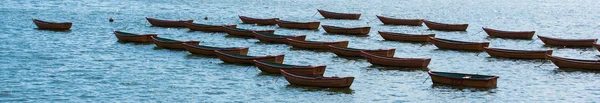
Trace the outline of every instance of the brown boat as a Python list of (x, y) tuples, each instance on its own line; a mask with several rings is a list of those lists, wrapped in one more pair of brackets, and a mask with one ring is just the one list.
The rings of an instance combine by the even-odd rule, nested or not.
[(387, 25), (401, 25), (418, 26), (422, 26), (423, 20), (424, 19), (400, 19), (387, 17), (376, 15), (379, 20), (383, 23)]
[(289, 21), (279, 20), (277, 24), (280, 27), (284, 28), (299, 29), (318, 29), (320, 24), (320, 22), (297, 22)]
[(324, 87), (329, 88), (342, 88), (349, 87), (353, 84), (354, 77), (333, 77), (313, 76), (304, 76), (296, 74), (289, 73), (284, 70), (280, 70), (281, 73), (284, 77), (290, 84), (306, 86)]
[(329, 45), (335, 46), (338, 47), (347, 47), (349, 41), (342, 41), (330, 42), (312, 41), (303, 41), (299, 40), (291, 39), (288, 38), (288, 44), (294, 47), (310, 49), (329, 49)]
[(194, 21), (192, 20), (163, 20), (152, 18), (146, 17), (146, 18), (149, 22), (151, 24), (154, 26), (161, 27), (186, 27), (185, 23), (191, 23)]
[(489, 42), (470, 42), (451, 40), (438, 38), (430, 37), (431, 40), (429, 41), (432, 43), (437, 47), (441, 49), (449, 49), (458, 50), (477, 51), (484, 51), (483, 48), (489, 46)]
[(130, 33), (119, 31), (114, 31), (115, 36), (116, 36), (119, 41), (127, 42), (144, 43), (149, 43), (153, 42), (152, 38), (150, 37), (155, 37), (158, 35), (156, 34), (136, 34)]
[(550, 55), (546, 55), (547, 59), (551, 60), (554, 64), (560, 68), (568, 68), (585, 69), (596, 70), (600, 70), (600, 60), (584, 60), (576, 59), (564, 58)]
[(504, 38), (519, 39), (531, 39), (535, 33), (535, 31), (507, 31), (497, 30), (489, 28), (482, 27), (482, 28), (489, 36), (494, 37)]
[(518, 59), (545, 59), (546, 57), (546, 55), (552, 55), (553, 50), (516, 50), (506, 49), (494, 48), (490, 48), (484, 47), (484, 49), (490, 56), (495, 57), (500, 57)]
[(460, 86), (475, 87), (489, 88), (496, 87), (497, 85), (497, 78), (498, 80), (499, 76), (486, 75), (472, 74), (457, 73), (445, 72), (441, 72), (429, 71), (428, 74), (429, 74), (431, 78), (433, 83), (445, 84), (450, 85)]
[(361, 14), (349, 13), (339, 13), (333, 12), (317, 9), (320, 14), (325, 18), (336, 19), (348, 19), (357, 20), (359, 19)]
[(287, 38), (291, 38), (292, 39), (304, 41), (306, 37), (306, 35), (290, 36), (284, 35), (270, 34), (257, 32), (253, 32), (254, 36), (258, 39), (263, 42), (268, 42), (279, 43), (286, 44), (288, 43)]
[(199, 43), (199, 41), (181, 41), (170, 39), (164, 38), (153, 36), (151, 37), (153, 40), (153, 41), (156, 46), (168, 49), (182, 49), (182, 50), (186, 49), (184, 43), (190, 44), (193, 45), (198, 45)]
[(594, 46), (599, 52), (600, 50), (600, 44), (594, 44)]
[(195, 23), (186, 23), (188, 22), (184, 23), (186, 27), (190, 29), (191, 30), (198, 31), (215, 32), (225, 32), (227, 28), (235, 28), (238, 26), (236, 25), (211, 25)]
[(553, 38), (549, 37), (541, 36), (538, 35), (538, 38), (543, 41), (546, 45), (561, 46), (579, 47), (590, 47), (594, 45), (597, 41), (599, 39), (565, 39)]
[(330, 45), (329, 44), (330, 51), (339, 56), (356, 57), (362, 57), (361, 55), (361, 51), (363, 51), (374, 55), (386, 57), (393, 57), (395, 53), (396, 48), (384, 49), (377, 49), (373, 50), (363, 49), (350, 48), (342, 47), (338, 47)]
[(269, 34), (274, 34), (275, 31), (273, 30), (252, 30), (237, 28), (227, 28), (226, 32), (230, 35), (241, 36), (251, 37), (255, 37), (253, 32)]
[(323, 29), (328, 33), (341, 34), (346, 34), (363, 35), (368, 35), (369, 32), (371, 27), (361, 27), (349, 28), (341, 27), (326, 25), (322, 25)]
[(243, 16), (239, 16), (239, 17), (245, 25), (246, 24), (251, 24), (266, 25), (273, 25), (277, 24), (277, 20), (278, 22), (279, 18), (270, 18), (266, 19), (254, 18)]
[(466, 31), (466, 30), (468, 26), (468, 24), (447, 24), (434, 22), (426, 20), (423, 20), (424, 23), (429, 29), (434, 30), (451, 31)]
[(361, 56), (362, 56), (367, 59), (367, 61), (371, 63), (371, 64), (387, 66), (401, 67), (418, 68), (426, 68), (429, 64), (431, 60), (430, 58), (402, 58), (388, 57), (380, 56), (362, 51), (361, 52)]
[(52, 22), (44, 21), (36, 19), (32, 19), (34, 23), (38, 28), (39, 29), (57, 30), (68, 30), (72, 27), (72, 23), (70, 22)]
[(435, 37), (435, 34), (408, 34), (400, 33), (388, 32), (378, 31), (380, 35), (381, 35), (383, 39), (387, 40), (396, 41), (400, 41), (417, 42), (428, 42), (430, 37)]
[(269, 62), (254, 60), (255, 66), (257, 67), (263, 72), (275, 74), (281, 74), (280, 70), (284, 70), (288, 72), (301, 75), (312, 76), (321, 76), (324, 74), (326, 67), (327, 66), (302, 66), (294, 65), (284, 64)]
[(215, 50), (215, 53), (219, 59), (227, 63), (231, 63), (248, 64), (254, 64), (254, 61), (252, 60), (257, 60), (271, 62), (283, 64), (284, 56), (283, 54), (278, 55), (266, 56), (252, 56), (236, 54), (232, 53), (224, 52), (217, 50)]
[(184, 43), (186, 50), (193, 54), (206, 55), (212, 55), (210, 56), (216, 55), (215, 52), (215, 50), (219, 50), (220, 51), (225, 52), (242, 55), (247, 55), (249, 48), (250, 47), (217, 47), (198, 45)]

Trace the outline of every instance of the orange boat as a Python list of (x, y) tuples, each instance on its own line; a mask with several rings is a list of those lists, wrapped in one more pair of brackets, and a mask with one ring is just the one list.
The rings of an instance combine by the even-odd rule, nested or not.
[(430, 37), (435, 37), (435, 34), (406, 34), (402, 33), (386, 32), (378, 31), (380, 35), (381, 35), (383, 39), (387, 40), (396, 41), (400, 41), (417, 42), (428, 42)]
[(161, 27), (186, 27), (186, 24), (184, 23), (191, 23), (194, 21), (192, 20), (163, 20), (152, 18), (146, 17), (146, 18), (149, 22), (151, 24), (154, 26)]
[(261, 33), (270, 34), (274, 34), (275, 31), (273, 30), (252, 30), (237, 28), (227, 28), (226, 32), (230, 35), (241, 36), (251, 37), (255, 37), (254, 34), (254, 32)]
[(303, 41), (299, 40), (291, 39), (288, 38), (288, 44), (294, 47), (304, 48), (309, 49), (329, 49), (329, 45), (331, 45), (339, 47), (347, 47), (349, 41), (344, 41), (330, 42), (312, 41)]
[(38, 29), (42, 29), (57, 30), (68, 30), (72, 27), (72, 23), (70, 22), (50, 22), (34, 19), (32, 19), (35, 24), (38, 28)]
[(198, 45), (199, 43), (199, 41), (181, 41), (170, 39), (164, 38), (153, 36), (151, 37), (153, 41), (156, 46), (168, 49), (186, 49), (184, 45), (184, 43), (195, 45)]
[(429, 71), (428, 74), (429, 74), (431, 78), (433, 83), (445, 84), (450, 85), (460, 86), (475, 87), (480, 87), (487, 88), (496, 87), (497, 85), (497, 78), (498, 80), (499, 76), (486, 75), (472, 74), (457, 73), (443, 72)]
[(318, 29), (320, 24), (320, 22), (295, 22), (289, 21), (279, 20), (277, 24), (280, 27), (284, 28), (299, 29)]
[(426, 20), (423, 20), (424, 23), (429, 29), (434, 30), (451, 31), (466, 31), (466, 30), (468, 26), (468, 24), (446, 24), (434, 22)]
[(152, 38), (150, 37), (155, 37), (158, 35), (156, 34), (136, 34), (124, 32), (118, 31), (114, 31), (115, 36), (116, 36), (119, 41), (128, 42), (145, 43), (149, 43), (153, 42)]
[(484, 51), (483, 48), (489, 46), (489, 42), (469, 42), (452, 40), (430, 37), (431, 40), (429, 41), (432, 43), (437, 47), (441, 49), (449, 49), (458, 50), (477, 51)]
[(489, 36), (503, 38), (521, 39), (531, 39), (535, 33), (535, 31), (505, 31), (497, 30), (489, 28), (482, 27), (482, 28)]
[(263, 42), (267, 42), (280, 43), (286, 44), (288, 43), (287, 38), (291, 38), (292, 39), (304, 41), (306, 37), (306, 35), (290, 36), (285, 35), (269, 34), (265, 33), (253, 32), (254, 36), (258, 39)]
[(339, 56), (356, 57), (361, 57), (361, 51), (362, 51), (379, 56), (388, 57), (393, 57), (395, 53), (396, 48), (384, 49), (377, 49), (375, 50), (359, 49), (354, 48), (338, 47), (330, 45), (329, 45), (330, 51)]
[(429, 58), (402, 58), (388, 57), (380, 56), (362, 51), (361, 52), (361, 56), (362, 56), (367, 59), (367, 61), (371, 63), (371, 64), (387, 66), (401, 67), (418, 68), (426, 68), (430, 62), (432, 60)]
[(361, 27), (349, 28), (341, 27), (326, 25), (322, 25), (323, 29), (328, 33), (341, 34), (346, 34), (363, 35), (368, 35), (369, 32), (371, 27)]
[(313, 76), (304, 76), (296, 74), (289, 73), (284, 70), (280, 70), (281, 73), (284, 77), (290, 84), (306, 86), (324, 87), (329, 88), (344, 88), (349, 87), (353, 84), (354, 77), (333, 77)]
[(554, 64), (560, 68), (568, 68), (585, 69), (596, 70), (600, 70), (600, 60), (584, 60), (576, 59), (564, 58), (550, 55), (546, 55), (547, 59), (551, 60)]
[(254, 18), (243, 16), (239, 16), (239, 17), (245, 25), (246, 24), (251, 24), (266, 25), (273, 25), (277, 24), (277, 20), (278, 22), (279, 18), (270, 18), (266, 19)]
[(495, 57), (500, 57), (518, 59), (545, 59), (546, 57), (546, 55), (552, 55), (553, 50), (516, 50), (506, 49), (494, 48), (490, 48), (484, 47), (484, 49), (490, 56)]
[(564, 46), (581, 47), (590, 47), (597, 43), (595, 42), (599, 39), (565, 39), (553, 38), (549, 37), (541, 36), (538, 35), (538, 39), (539, 38), (547, 45), (560, 46)]
[(284, 70), (288, 72), (301, 75), (312, 76), (321, 76), (324, 74), (326, 67), (327, 66), (304, 66), (292, 65), (284, 64), (269, 62), (254, 60), (255, 66), (256, 66), (263, 72), (275, 74), (281, 74), (280, 70)]
[(195, 23), (186, 23), (188, 22), (184, 23), (186, 27), (190, 29), (191, 30), (199, 31), (214, 32), (225, 32), (227, 28), (235, 28), (238, 26), (236, 25), (211, 25)]
[(252, 56), (236, 54), (232, 53), (224, 52), (217, 50), (215, 50), (215, 53), (219, 59), (227, 63), (233, 63), (248, 64), (252, 64), (255, 62), (252, 60), (257, 60), (271, 62), (283, 64), (284, 56), (283, 54), (270, 56)]
[(424, 19), (402, 19), (392, 18), (376, 15), (379, 20), (383, 23), (387, 25), (401, 25), (418, 26), (422, 26), (423, 20)]
[(320, 14), (325, 18), (336, 19), (348, 19), (357, 20), (359, 19), (361, 14), (349, 13), (339, 13), (333, 12), (317, 9)]
[(229, 48), (217, 47), (207, 46), (190, 44), (184, 43), (186, 50), (193, 54), (206, 55), (216, 55), (215, 52), (215, 50), (219, 50), (220, 51), (225, 52), (242, 55), (247, 55), (249, 48), (250, 47), (227, 47)]

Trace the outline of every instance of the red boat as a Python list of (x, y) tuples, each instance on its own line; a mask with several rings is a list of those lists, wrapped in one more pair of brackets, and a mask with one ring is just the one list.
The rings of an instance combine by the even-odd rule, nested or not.
[(484, 51), (483, 48), (489, 46), (489, 42), (469, 42), (452, 40), (430, 37), (431, 40), (429, 41), (432, 43), (437, 47), (441, 49), (449, 49), (458, 50), (477, 51)]
[(215, 50), (215, 53), (219, 59), (227, 63), (231, 63), (248, 64), (254, 64), (254, 61), (252, 60), (258, 60), (270, 62), (279, 63), (283, 63), (284, 57), (284, 55), (282, 54), (278, 55), (266, 56), (252, 56), (236, 54), (232, 53), (224, 52), (217, 50)]
[(38, 28), (38, 29), (42, 29), (57, 30), (69, 30), (71, 28), (72, 24), (71, 22), (50, 22), (34, 19), (32, 19), (35, 24)]
[(239, 17), (245, 25), (246, 24), (251, 24), (266, 25), (273, 25), (277, 24), (277, 20), (278, 22), (279, 18), (270, 18), (266, 19), (254, 18), (243, 16), (239, 16)]
[(329, 49), (329, 45), (330, 45), (338, 47), (347, 47), (349, 41), (344, 41), (330, 42), (312, 41), (303, 41), (299, 40), (291, 39), (288, 38), (288, 44), (294, 47), (302, 48), (313, 49)]
[(228, 29), (226, 28), (235, 28), (238, 26), (236, 25), (211, 25), (195, 23), (187, 23), (186, 21), (185, 26), (191, 30), (199, 31), (214, 32), (224, 32)]
[(541, 36), (538, 35), (538, 39), (539, 38), (547, 45), (560, 46), (564, 46), (581, 47), (590, 47), (597, 43), (595, 42), (599, 39), (565, 39), (553, 38), (549, 37)]
[(554, 64), (560, 68), (568, 68), (585, 69), (596, 70), (600, 70), (600, 60), (588, 60), (572, 59), (560, 57), (550, 55), (546, 55), (547, 59), (551, 60)]
[(535, 31), (505, 31), (497, 30), (489, 28), (482, 27), (482, 28), (489, 36), (503, 38), (521, 39), (531, 39), (535, 33)]
[(269, 34), (265, 33), (253, 32), (254, 36), (258, 39), (263, 42), (269, 42), (278, 43), (287, 44), (288, 42), (287, 40), (288, 38), (298, 40), (304, 41), (306, 37), (306, 35), (290, 36), (285, 35)]
[(323, 29), (328, 33), (341, 34), (346, 34), (363, 35), (368, 35), (369, 32), (371, 27), (357, 27), (351, 28), (341, 27), (326, 25), (322, 25)]
[(263, 72), (277, 74), (281, 74), (280, 70), (284, 70), (288, 72), (301, 75), (314, 76), (321, 76), (324, 74), (326, 67), (327, 66), (304, 66), (292, 65), (284, 64), (269, 62), (254, 60), (255, 66), (256, 66)]
[(342, 47), (338, 47), (330, 45), (329, 44), (330, 51), (339, 56), (356, 57), (361, 57), (361, 51), (363, 51), (372, 54), (385, 57), (393, 57), (395, 53), (396, 48), (384, 49), (378, 49), (374, 50), (362, 49), (350, 48)]
[(269, 34), (274, 34), (275, 31), (273, 30), (252, 30), (237, 28), (227, 28), (226, 32), (230, 35), (241, 36), (251, 37), (255, 37), (254, 34), (254, 32)]
[(424, 23), (429, 29), (434, 30), (451, 31), (466, 31), (466, 30), (468, 26), (468, 24), (447, 24), (434, 22), (426, 20), (423, 20)]
[(168, 49), (186, 49), (184, 43), (195, 45), (198, 45), (199, 43), (199, 41), (181, 41), (170, 39), (158, 37), (152, 36), (153, 41), (156, 46)]
[(215, 52), (215, 50), (219, 50), (220, 51), (225, 52), (242, 55), (247, 55), (249, 48), (250, 47), (225, 47), (227, 48), (221, 47), (217, 47), (198, 45), (184, 43), (186, 50), (193, 54), (206, 55), (216, 55)]
[(149, 22), (151, 24), (154, 26), (161, 27), (186, 27), (186, 24), (184, 23), (191, 23), (194, 21), (192, 20), (163, 20), (152, 18), (146, 17), (146, 18)]
[(518, 59), (545, 59), (546, 57), (546, 55), (552, 55), (553, 50), (516, 50), (506, 49), (494, 48), (490, 48), (484, 47), (485, 50), (490, 56), (495, 57), (500, 57)]
[(290, 84), (306, 86), (324, 87), (329, 88), (342, 88), (349, 87), (353, 84), (354, 77), (332, 77), (312, 76), (304, 76), (296, 74), (289, 73), (284, 70), (280, 70), (281, 73), (284, 77)]
[(387, 25), (401, 25), (418, 26), (422, 26), (423, 20), (424, 19), (402, 19), (392, 18), (376, 15), (379, 20), (383, 23)]
[(289, 21), (279, 20), (277, 24), (280, 27), (284, 28), (299, 29), (318, 29), (320, 24), (320, 22), (295, 22)]
[(339, 13), (333, 12), (317, 9), (320, 14), (325, 18), (336, 19), (348, 19), (357, 20), (359, 19), (361, 14), (347, 13)]
[(432, 60), (429, 58), (402, 58), (388, 57), (380, 56), (369, 53), (362, 51), (361, 52), (361, 56), (365, 57), (369, 63), (377, 65), (389, 66), (400, 67), (419, 68), (426, 68), (430, 62)]
[(401, 41), (418, 42), (428, 42), (430, 37), (435, 37), (435, 34), (406, 34), (402, 33), (386, 32), (378, 31), (380, 35), (381, 35), (383, 39), (387, 40), (396, 41)]
[(127, 42), (144, 43), (149, 43), (153, 42), (152, 37), (156, 37), (158, 35), (156, 34), (136, 34), (124, 32), (118, 31), (114, 31), (115, 36), (116, 36), (119, 41)]

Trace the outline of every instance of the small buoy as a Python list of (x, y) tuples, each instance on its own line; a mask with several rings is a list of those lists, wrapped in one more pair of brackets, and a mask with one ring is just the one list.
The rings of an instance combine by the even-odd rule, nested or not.
[(109, 22), (113, 22), (114, 20), (115, 19), (111, 18), (110, 17)]
[(208, 20), (208, 17), (205, 17), (204, 20)]

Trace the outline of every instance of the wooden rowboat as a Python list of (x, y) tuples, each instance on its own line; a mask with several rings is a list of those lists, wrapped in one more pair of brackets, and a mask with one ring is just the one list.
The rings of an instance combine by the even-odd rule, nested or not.
[(278, 26), (283, 28), (300, 29), (317, 29), (319, 28), (320, 22), (295, 22), (289, 21), (279, 20), (277, 23)]
[(253, 32), (254, 36), (258, 39), (263, 42), (267, 42), (280, 43), (286, 44), (288, 43), (287, 38), (298, 40), (304, 41), (306, 37), (306, 35), (291, 36), (283, 35), (272, 34), (256, 32)]
[(489, 46), (489, 42), (469, 42), (452, 40), (430, 37), (431, 40), (429, 41), (432, 43), (437, 47), (441, 49), (449, 49), (458, 50), (477, 51), (484, 51), (483, 48)]
[(430, 62), (432, 60), (429, 58), (402, 58), (388, 57), (380, 56), (369, 53), (362, 51), (361, 52), (361, 56), (362, 56), (367, 59), (367, 61), (371, 63), (371, 64), (387, 66), (401, 67), (418, 68), (426, 68)]
[(34, 23), (38, 28), (39, 29), (57, 30), (68, 30), (72, 27), (72, 23), (70, 22), (52, 22), (44, 21), (36, 19), (32, 19)]
[(554, 64), (560, 68), (568, 68), (585, 69), (596, 70), (600, 70), (600, 60), (588, 60), (574, 59), (559, 57), (550, 55), (546, 55), (547, 59), (548, 59), (554, 63)]
[(301, 75), (312, 76), (321, 76), (324, 74), (326, 67), (327, 66), (304, 66), (292, 65), (284, 64), (269, 62), (254, 60), (255, 66), (256, 66), (263, 72), (275, 74), (281, 74), (280, 70), (284, 70), (288, 72)]
[(243, 16), (239, 16), (239, 17), (245, 25), (246, 24), (251, 24), (266, 25), (273, 25), (277, 24), (277, 20), (278, 22), (279, 18), (270, 18), (266, 19), (254, 18)]
[(383, 23), (387, 25), (401, 25), (418, 26), (422, 26), (423, 20), (424, 19), (400, 19), (387, 17), (376, 15), (379, 20)]
[(497, 30), (489, 28), (482, 27), (482, 28), (489, 36), (494, 37), (504, 38), (521, 39), (531, 39), (535, 33), (535, 31), (507, 31)]
[(284, 55), (282, 54), (278, 55), (266, 56), (252, 56), (236, 54), (232, 53), (224, 52), (217, 50), (215, 50), (215, 53), (219, 59), (227, 63), (231, 63), (248, 64), (254, 64), (254, 61), (252, 60), (257, 60), (270, 62), (279, 63), (283, 63), (284, 57)]
[(275, 31), (273, 30), (252, 30), (237, 28), (227, 28), (226, 32), (230, 35), (241, 36), (251, 37), (255, 37), (254, 34), (254, 32), (269, 34), (274, 34)]
[(288, 44), (294, 47), (310, 49), (329, 49), (329, 45), (335, 46), (338, 47), (347, 47), (349, 41), (342, 41), (330, 42), (312, 41), (303, 41), (299, 40), (291, 39), (288, 38)]
[(211, 25), (195, 23), (187, 23), (186, 21), (185, 26), (191, 30), (199, 31), (216, 32), (225, 32), (227, 28), (235, 28), (238, 26), (236, 25)]
[(473, 87), (481, 87), (485, 88), (496, 87), (497, 85), (497, 80), (500, 76), (483, 75), (475, 74), (453, 73), (447, 72), (443, 72), (429, 71), (428, 74), (429, 74), (431, 78), (433, 83), (445, 84), (450, 85), (460, 86)]
[(579, 47), (590, 47), (597, 43), (598, 38), (592, 39), (564, 39), (554, 38), (543, 36), (539, 36), (538, 34), (538, 38), (543, 41), (546, 45), (558, 46), (562, 46)]
[(386, 32), (378, 31), (380, 35), (381, 35), (383, 39), (387, 40), (396, 41), (401, 41), (418, 42), (428, 42), (430, 37), (435, 37), (435, 34), (406, 34), (402, 33)]
[(363, 35), (368, 35), (369, 32), (371, 27), (361, 27), (349, 28), (341, 27), (326, 25), (322, 25), (323, 29), (328, 33), (341, 34), (346, 34)]
[(184, 50), (186, 49), (184, 43), (190, 44), (193, 45), (198, 45), (199, 43), (199, 41), (181, 41), (170, 39), (164, 38), (153, 36), (151, 37), (153, 41), (156, 46), (168, 49), (180, 49)]
[(333, 12), (317, 9), (320, 14), (325, 18), (336, 19), (348, 19), (357, 20), (359, 19), (361, 14), (353, 13), (339, 13)]
[(185, 23), (193, 23), (193, 20), (163, 20), (152, 18), (146, 17), (146, 18), (149, 22), (151, 25), (159, 27), (186, 27)]
[(216, 55), (215, 52), (215, 50), (219, 50), (220, 51), (225, 52), (242, 55), (247, 55), (249, 48), (250, 47), (227, 47), (229, 48), (217, 47), (207, 46), (190, 44), (184, 43), (186, 50), (193, 54), (206, 55), (212, 55), (210, 56)]
[(349, 87), (353, 84), (354, 77), (332, 77), (312, 76), (304, 76), (287, 72), (284, 70), (280, 70), (281, 73), (284, 77), (290, 84), (306, 86), (324, 87), (329, 88), (342, 88)]
[(356, 57), (362, 57), (361, 55), (361, 51), (363, 51), (374, 55), (386, 57), (393, 57), (395, 53), (396, 48), (384, 49), (377, 49), (375, 50), (359, 49), (354, 48), (338, 47), (330, 45), (329, 45), (330, 51), (339, 56)]
[(156, 34), (136, 34), (130, 33), (119, 31), (114, 31), (115, 36), (116, 36), (119, 41), (128, 42), (145, 43), (149, 43), (153, 42), (152, 38), (150, 37), (155, 37), (158, 35)]
[(423, 20), (424, 23), (429, 29), (434, 30), (451, 31), (466, 31), (466, 30), (468, 26), (468, 24), (447, 24), (434, 22), (426, 20)]
[(516, 50), (506, 49), (494, 48), (490, 48), (484, 47), (484, 49), (490, 56), (495, 57), (500, 57), (518, 59), (545, 59), (546, 57), (546, 55), (552, 55), (553, 50)]

